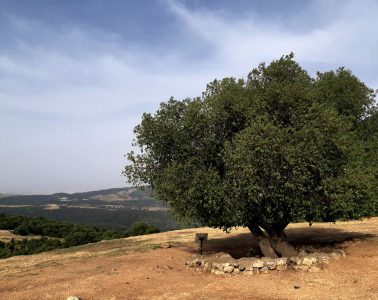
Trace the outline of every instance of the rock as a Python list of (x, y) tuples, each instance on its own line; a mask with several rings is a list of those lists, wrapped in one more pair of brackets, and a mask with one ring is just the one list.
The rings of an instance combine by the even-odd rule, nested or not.
[(212, 267), (217, 270), (222, 271), (223, 271), (223, 267), (222, 264), (215, 262), (213, 262)]
[(75, 296), (69, 296), (69, 298), (68, 296), (66, 300), (80, 300), (80, 298)]
[(208, 261), (206, 261), (203, 266), (204, 271), (207, 271), (211, 270), (212, 266), (212, 263)]
[[(283, 271), (292, 266), (294, 270), (313, 272), (318, 272), (322, 269), (328, 268), (327, 265), (331, 259), (338, 259), (346, 255), (344, 250), (340, 249), (330, 249), (334, 252), (314, 252), (303, 257), (293, 256), (289, 259), (285, 257), (273, 259), (268, 257), (257, 258), (247, 257), (236, 259), (232, 258), (229, 254), (220, 252), (212, 255), (205, 255), (203, 256), (193, 255), (191, 259), (186, 261), (185, 265), (193, 268), (197, 271), (211, 272), (217, 275), (221, 275), (228, 276), (232, 273), (238, 274), (241, 272), (247, 272), (246, 275), (251, 274), (267, 273), (271, 270)], [(169, 265), (167, 268), (163, 266), (164, 269), (173, 269)], [(325, 251), (326, 247), (321, 250)], [(113, 271), (118, 272), (115, 268)]]
[(308, 270), (308, 272), (313, 272), (311, 273), (318, 272), (320, 271), (320, 268), (315, 266), (311, 266)]
[(299, 271), (297, 270), (302, 271), (308, 271), (308, 269), (309, 267), (305, 265), (297, 265), (293, 266), (294, 270)]
[(284, 265), (277, 265), (276, 268), (277, 271), (283, 271), (287, 269), (287, 265), (286, 264)]
[(193, 261), (189, 261), (188, 264), (190, 267), (195, 267), (197, 264), (195, 260), (191, 260)]
[(255, 268), (260, 268), (264, 267), (264, 262), (261, 260), (257, 260), (253, 262), (252, 267)]
[(328, 255), (333, 259), (338, 260), (339, 259), (341, 255), (339, 253), (333, 252)]
[(309, 257), (312, 259), (312, 263), (313, 265), (317, 263), (318, 261), (318, 260), (315, 256), (311, 256), (313, 257)]
[(292, 262), (295, 263), (297, 265), (302, 265), (303, 261), (303, 258), (301, 257), (295, 257), (294, 261)]
[(266, 267), (270, 270), (274, 270), (276, 267), (276, 262), (274, 261), (269, 261), (265, 263)]
[(349, 240), (342, 242), (341, 245), (342, 247), (346, 247), (350, 246), (353, 242)]
[(234, 267), (230, 265), (228, 266), (224, 266), (223, 268), (223, 272), (226, 273), (232, 273), (234, 271)]
[(307, 266), (311, 266), (313, 263), (313, 261), (311, 257), (304, 257), (301, 263), (303, 265)]
[(199, 267), (197, 266), (202, 266), (202, 261), (200, 259), (196, 258), (193, 262), (195, 265), (195, 266)]
[(346, 256), (346, 252), (344, 250), (340, 249), (335, 252), (338, 253), (341, 257), (345, 258)]
[(329, 264), (330, 258), (328, 255), (321, 255), (320, 257), (319, 255), (318, 261), (322, 264)]
[(241, 258), (236, 262), (239, 266), (239, 268), (241, 271), (246, 270), (253, 270), (253, 266), (254, 262), (258, 260), (259, 259), (253, 258)]
[(165, 249), (171, 248), (171, 245), (169, 243), (165, 242), (166, 243), (161, 243), (160, 246), (160, 248)]
[(222, 276), (226, 274), (224, 272), (219, 270), (215, 270), (214, 273), (214, 274), (218, 276)]
[(282, 257), (284, 258), (280, 258), (276, 259), (276, 265), (279, 266), (286, 265), (288, 261), (288, 258)]

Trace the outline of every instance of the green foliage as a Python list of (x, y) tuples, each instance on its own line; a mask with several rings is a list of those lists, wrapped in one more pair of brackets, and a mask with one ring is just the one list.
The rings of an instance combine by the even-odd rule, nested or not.
[(57, 239), (51, 239), (44, 237), (40, 239), (25, 239), (17, 241), (13, 239), (8, 243), (4, 243), (0, 242), (0, 258), (7, 258), (16, 255), (28, 255), (48, 251), (62, 247), (61, 241)]
[[(202, 97), (178, 101), (172, 98), (161, 106), (154, 115), (145, 113), (140, 124), (134, 130), (139, 153), (130, 152), (127, 157), (132, 163), (125, 167), (124, 173), (130, 182), (137, 185), (150, 184), (153, 188), (155, 197), (168, 203), (173, 210), (183, 218), (200, 222), (204, 225), (225, 228), (233, 226), (259, 226), (271, 233), (281, 233), (288, 223), (299, 220), (316, 221), (334, 221), (338, 219), (354, 219), (377, 214), (377, 117), (373, 91), (366, 86), (348, 70), (341, 68), (334, 72), (318, 73), (317, 78), (312, 78), (295, 62), (291, 54), (273, 62), (268, 66), (261, 64), (249, 74), (247, 80), (231, 78), (216, 80), (208, 85)], [(375, 163), (369, 165), (369, 160)]]
[(147, 234), (158, 233), (160, 232), (159, 228), (155, 227), (156, 226), (149, 225), (145, 223), (136, 223), (138, 224), (134, 224), (129, 232), (129, 235), (132, 236), (146, 235)]
[(159, 228), (143, 223), (139, 223), (133, 226), (130, 231), (119, 231), (111, 229), (99, 227), (58, 222), (39, 217), (35, 217), (31, 218), (19, 216), (8, 216), (0, 213), (0, 229), (5, 230), (13, 230), (13, 233), (24, 236), (31, 235), (42, 235), (42, 238), (24, 239), (16, 242), (13, 238), (9, 243), (4, 243), (0, 241), (0, 258), (5, 258), (16, 255), (27, 255), (62, 248), (66, 248), (96, 242), (103, 240), (120, 238), (132, 236), (148, 234), (160, 232)]

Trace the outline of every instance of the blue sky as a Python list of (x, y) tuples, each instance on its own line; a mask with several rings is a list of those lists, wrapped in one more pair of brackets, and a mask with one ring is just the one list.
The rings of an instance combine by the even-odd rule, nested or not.
[(209, 81), (227, 76), (244, 77), (260, 62), (268, 62), (292, 51), (300, 64), (312, 74), (344, 66), (351, 69), (357, 76), (372, 88), (378, 88), (378, 60), (376, 55), (378, 47), (378, 1), (315, 0), (311, 1), (186, 0), (104, 1), (0, 0), (0, 193), (43, 193), (84, 191), (126, 185), (120, 171), (127, 162), (122, 155), (130, 151), (133, 137), (132, 128), (138, 124), (143, 112), (154, 112), (160, 103), (170, 97), (181, 98), (199, 96)]

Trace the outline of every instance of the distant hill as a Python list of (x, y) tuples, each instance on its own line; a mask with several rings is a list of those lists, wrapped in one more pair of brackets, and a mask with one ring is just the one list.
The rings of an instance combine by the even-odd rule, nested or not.
[(143, 191), (141, 188), (129, 187), (125, 187), (123, 188), (113, 188), (101, 190), (85, 192), (69, 194), (67, 193), (58, 193), (51, 195), (53, 196), (62, 197), (66, 197), (72, 199), (79, 199), (90, 198), (102, 200), (107, 201), (112, 197), (116, 200), (136, 200), (150, 197), (151, 191), (147, 186)]
[(8, 195), (0, 194), (0, 213), (29, 216), (41, 216), (52, 219), (74, 222), (83, 224), (100, 225), (128, 229), (134, 224), (140, 222), (145, 222), (160, 228), (162, 231), (183, 228), (183, 226), (179, 225), (172, 216), (167, 205), (162, 202), (155, 200), (151, 195), (151, 190), (147, 187), (143, 189), (134, 187), (123, 187), (77, 193), (57, 193), (49, 195)]
[(11, 194), (6, 194), (0, 193), (0, 198), (12, 196)]

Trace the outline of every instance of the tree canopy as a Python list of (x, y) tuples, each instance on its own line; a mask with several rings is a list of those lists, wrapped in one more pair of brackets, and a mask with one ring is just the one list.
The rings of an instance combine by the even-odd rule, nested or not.
[(378, 119), (374, 92), (348, 70), (343, 68), (323, 73), (318, 73), (314, 79), (294, 60), (293, 53), (282, 57), (267, 65), (263, 63), (249, 73), (246, 79), (226, 78), (209, 83), (201, 97), (179, 101), (172, 98), (162, 104), (156, 114), (144, 113), (140, 124), (135, 127), (135, 145), (140, 151), (128, 153), (131, 164), (125, 167), (124, 173), (130, 182), (137, 185), (148, 184), (152, 186), (156, 198), (166, 201), (179, 216), (209, 226), (225, 228), (236, 226), (247, 226), (255, 236), (261, 235), (261, 227), (272, 237), (283, 237), (285, 227), (291, 222), (300, 220), (313, 221), (335, 221), (339, 219), (356, 219), (377, 214), (378, 150)]

